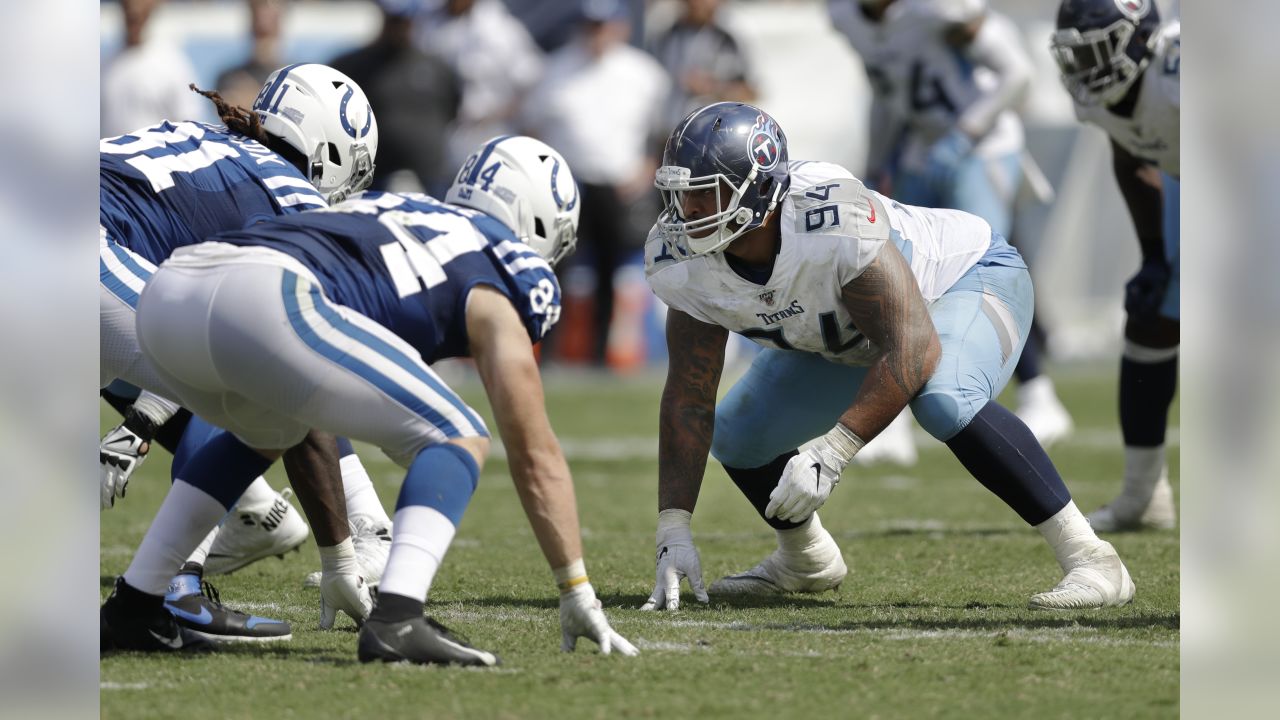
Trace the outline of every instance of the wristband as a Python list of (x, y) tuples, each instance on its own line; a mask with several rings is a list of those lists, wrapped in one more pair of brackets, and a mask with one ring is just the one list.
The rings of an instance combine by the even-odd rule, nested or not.
[(829, 446), (843, 462), (841, 470), (851, 462), (853, 457), (865, 446), (866, 442), (842, 424), (838, 423), (823, 436), (827, 441)]
[(585, 564), (581, 558), (564, 567), (554, 569), (553, 573), (558, 587), (561, 593), (566, 593), (581, 585), (589, 583), (589, 579), (585, 570)]
[(318, 548), (321, 559), (322, 572), (326, 574), (332, 573), (343, 574), (359, 574), (359, 569), (356, 559), (352, 539), (349, 537), (340, 543), (334, 546)]

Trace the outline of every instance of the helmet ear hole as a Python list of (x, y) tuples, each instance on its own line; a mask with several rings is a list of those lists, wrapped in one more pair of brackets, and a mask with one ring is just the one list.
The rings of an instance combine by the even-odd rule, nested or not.
[(342, 164), (341, 156), (338, 147), (333, 143), (327, 143), (327, 149), (329, 160), (333, 165), (341, 166)]
[(535, 218), (534, 223), (534, 231), (536, 236), (544, 239), (548, 237), (542, 218)]

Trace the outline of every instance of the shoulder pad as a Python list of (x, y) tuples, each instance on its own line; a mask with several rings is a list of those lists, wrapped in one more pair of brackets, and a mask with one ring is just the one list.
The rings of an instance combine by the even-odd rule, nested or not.
[(834, 178), (829, 181), (798, 190), (792, 189), (791, 196), (795, 210), (795, 233), (844, 235), (864, 239), (887, 240), (890, 236), (889, 222), (882, 203), (875, 194), (867, 190), (864, 184), (856, 178)]

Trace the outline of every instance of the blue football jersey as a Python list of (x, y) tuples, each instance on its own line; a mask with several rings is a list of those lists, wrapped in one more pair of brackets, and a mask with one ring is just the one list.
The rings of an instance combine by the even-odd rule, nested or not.
[(165, 121), (156, 126), (100, 141), (100, 221), (111, 239), (156, 264), (168, 257), (175, 248), (200, 242), (217, 233), (246, 226), (278, 216), (327, 206), (325, 199), (290, 162), (261, 144), (221, 126), (202, 123)]
[(475, 285), (488, 285), (507, 296), (520, 315), (532, 341), (537, 343), (560, 317), (561, 296), (558, 281), (548, 263), (504, 225), (485, 214), (445, 203), (422, 194), (367, 192), (325, 210), (292, 215), (217, 236), (212, 240), (236, 245), (267, 247), (291, 255), (314, 273), (327, 297), (380, 323), (414, 346), (426, 362), (470, 355), (465, 322), (465, 298)]

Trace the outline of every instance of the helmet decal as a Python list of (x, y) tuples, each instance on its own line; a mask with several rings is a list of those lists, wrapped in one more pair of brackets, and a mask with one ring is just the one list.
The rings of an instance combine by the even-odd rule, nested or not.
[(553, 199), (559, 209), (565, 211), (570, 211), (575, 207), (578, 200), (578, 194), (576, 184), (574, 184), (574, 193), (572, 198), (566, 202), (560, 195), (558, 189), (558, 178), (561, 166), (559, 159), (553, 158), (553, 166), (551, 172), (551, 190)]
[(354, 95), (354, 89), (348, 86), (340, 102), (339, 112), (339, 116), (342, 128), (351, 138), (356, 139), (364, 136), (369, 132), (373, 119), (371, 107), (367, 105), (366, 116), (366, 122), (362, 130), (357, 133), (356, 129), (349, 122), (347, 109), (350, 101)]
[(1146, 15), (1150, 8), (1151, 0), (1115, 0), (1117, 7), (1123, 15), (1134, 21), (1139, 20)]
[(756, 122), (748, 136), (748, 148), (755, 163), (761, 170), (768, 171), (772, 170), (777, 166), (781, 156), (781, 149), (778, 139), (777, 127), (772, 118), (762, 114), (757, 116)]

